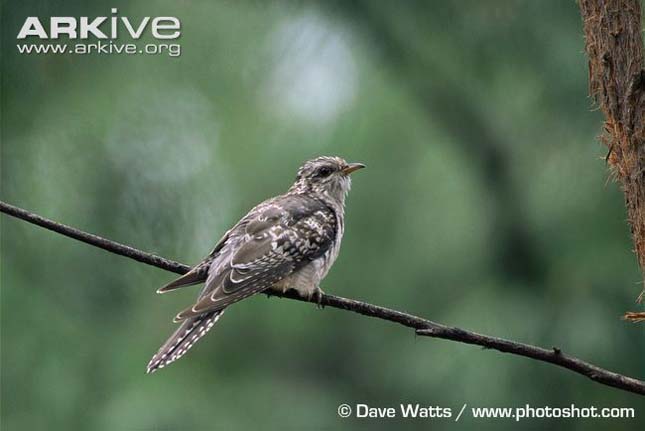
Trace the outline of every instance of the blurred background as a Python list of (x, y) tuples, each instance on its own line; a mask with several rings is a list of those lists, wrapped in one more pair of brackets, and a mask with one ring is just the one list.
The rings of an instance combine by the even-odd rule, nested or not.
[[(313, 2), (79, 1), (2, 2), (2, 199), (67, 224), (188, 264), (198, 263), (230, 225), (258, 202), (288, 189), (302, 160), (330, 153), (369, 166), (355, 176), (347, 207), (347, 228), (341, 255), (322, 287), (328, 292), (410, 312), (443, 323), (563, 351), (618, 372), (645, 379), (645, 335), (642, 327), (619, 320), (624, 311), (643, 309), (633, 302), (642, 288), (619, 187), (608, 179), (603, 147), (597, 140), (603, 118), (587, 95), (587, 67), (579, 13), (575, 1), (335, 1)], [(340, 403), (394, 406), (407, 401), (459, 410), (464, 402), (473, 407), (558, 406), (636, 407), (636, 420), (536, 420), (521, 422), (521, 429), (637, 429), (645, 423), (643, 398), (594, 383), (576, 374), (542, 363), (452, 342), (415, 337), (411, 329), (337, 310), (258, 295), (231, 308), (214, 330), (182, 360), (151, 376), (144, 373), (146, 363), (175, 327), (171, 317), (193, 300), (197, 287), (160, 297), (154, 291), (175, 275), (103, 251), (4, 216), (2, 222), (2, 429), (9, 430), (44, 429), (88, 430), (327, 429), (518, 429), (512, 420), (392, 420), (340, 419), (335, 412)], [(181, 55), (19, 55), (15, 38), (26, 16), (109, 16), (112, 6), (134, 21), (146, 16), (177, 16), (182, 22)]]

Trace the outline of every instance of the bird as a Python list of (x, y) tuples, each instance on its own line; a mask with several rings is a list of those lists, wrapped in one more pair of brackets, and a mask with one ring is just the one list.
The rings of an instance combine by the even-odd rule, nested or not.
[(230, 305), (260, 292), (271, 291), (284, 293), (293, 289), (302, 297), (320, 304), (324, 293), (320, 288), (320, 282), (327, 274), (338, 256), (345, 226), (344, 215), (346, 197), (351, 187), (350, 174), (366, 166), (361, 163), (349, 163), (337, 156), (321, 156), (307, 161), (298, 169), (295, 181), (286, 193), (263, 201), (253, 208), (222, 236), (208, 255), (187, 273), (157, 290), (159, 294), (185, 287), (205, 282), (195, 303), (176, 315), (173, 321), (182, 323), (150, 360), (145, 371), (149, 374), (179, 359), (211, 329)]

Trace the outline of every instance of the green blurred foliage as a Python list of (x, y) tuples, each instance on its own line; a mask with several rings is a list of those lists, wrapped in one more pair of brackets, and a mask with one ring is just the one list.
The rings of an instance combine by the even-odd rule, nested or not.
[[(603, 120), (586, 94), (587, 72), (579, 14), (574, 1), (259, 2), (123, 1), (34, 1), (2, 3), (2, 199), (60, 221), (185, 263), (197, 263), (225, 230), (258, 201), (287, 190), (301, 161), (320, 154), (335, 154), (369, 165), (357, 175), (348, 201), (346, 234), (340, 258), (322, 287), (329, 292), (396, 308), (449, 324), (548, 347), (553, 346), (619, 372), (644, 379), (645, 339), (642, 328), (618, 319), (639, 294), (641, 277), (631, 247), (621, 192), (608, 179), (603, 148), (596, 139)], [(448, 407), (475, 406), (636, 406), (637, 420), (522, 421), (522, 429), (638, 429), (645, 424), (642, 399), (545, 364), (449, 342), (416, 338), (410, 330), (344, 312), (259, 296), (232, 307), (215, 329), (185, 358), (151, 377), (144, 374), (145, 363), (174, 328), (170, 318), (193, 299), (196, 288), (161, 297), (153, 291), (174, 276), (15, 220), (2, 217), (2, 426), (3, 430), (50, 429), (134, 430), (171, 429), (391, 429), (519, 429), (513, 421), (388, 421), (341, 419), (335, 414), (338, 404), (363, 402), (380, 407), (411, 402)], [(178, 16), (182, 23), (182, 56), (68, 55), (18, 55), (15, 36), (26, 16), (105, 16), (116, 6), (121, 17)]]

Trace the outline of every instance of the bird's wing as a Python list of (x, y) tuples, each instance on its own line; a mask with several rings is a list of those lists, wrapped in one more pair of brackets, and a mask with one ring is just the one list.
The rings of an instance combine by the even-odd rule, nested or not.
[(320, 201), (302, 196), (288, 196), (282, 201), (277, 201), (257, 212), (251, 212), (245, 221), (244, 231), (239, 244), (233, 252), (229, 261), (217, 268), (215, 273), (211, 273), (203, 294), (194, 306), (183, 311), (176, 316), (175, 321), (179, 321), (208, 312), (220, 310), (231, 304), (268, 288), (311, 261), (323, 255), (332, 245), (336, 235), (337, 224), (334, 212)]
[(207, 279), (209, 267), (213, 259), (226, 243), (229, 238), (230, 229), (218, 242), (206, 258), (196, 265), (187, 273), (158, 289), (156, 293), (166, 293), (181, 287), (185, 287), (200, 283)]

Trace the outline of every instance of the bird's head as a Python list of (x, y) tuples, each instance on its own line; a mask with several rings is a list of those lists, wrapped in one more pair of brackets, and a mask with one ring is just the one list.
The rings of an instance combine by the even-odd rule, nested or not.
[(308, 193), (319, 194), (322, 198), (330, 199), (339, 204), (344, 204), (345, 197), (351, 186), (350, 174), (355, 171), (366, 166), (360, 163), (349, 163), (340, 157), (326, 156), (322, 156), (306, 162), (299, 168), (295, 182), (289, 191), (300, 193)]

